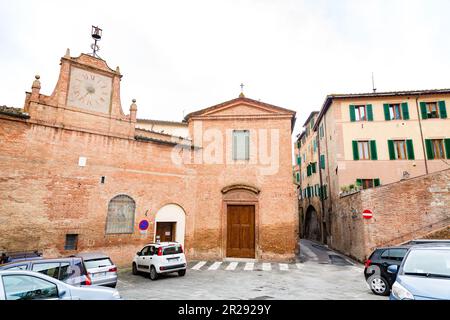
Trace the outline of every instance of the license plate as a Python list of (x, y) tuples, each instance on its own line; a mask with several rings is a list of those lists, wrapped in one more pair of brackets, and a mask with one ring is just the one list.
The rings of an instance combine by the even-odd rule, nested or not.
[(169, 258), (166, 260), (171, 261), (178, 261), (179, 260), (178, 256), (177, 258)]
[(92, 275), (97, 278), (98, 277), (102, 277), (106, 276), (106, 272), (102, 272), (100, 273), (96, 273)]

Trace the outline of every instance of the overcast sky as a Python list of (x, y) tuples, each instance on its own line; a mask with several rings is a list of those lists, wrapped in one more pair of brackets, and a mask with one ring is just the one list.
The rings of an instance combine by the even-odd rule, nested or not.
[(119, 66), (123, 76), (121, 86), (122, 107), (127, 114), (132, 98), (137, 98), (138, 118), (146, 118), (181, 121), (184, 114), (238, 97), (241, 81), (245, 84), (244, 93), (248, 97), (297, 111), (296, 134), (311, 111), (320, 109), (327, 93), (355, 93), (372, 91), (371, 75), (374, 71), (377, 91), (442, 88), (450, 88), (450, 1), (446, 0), (294, 0), (271, 0), (107, 1), (36, 1), (0, 0), (0, 105), (23, 107), (24, 92), (29, 91), (35, 74), (41, 75), (42, 94), (51, 94), (59, 73), (59, 60), (70, 47), (72, 56), (90, 52), (90, 30), (92, 23), (104, 29), (99, 54), (113, 68)]

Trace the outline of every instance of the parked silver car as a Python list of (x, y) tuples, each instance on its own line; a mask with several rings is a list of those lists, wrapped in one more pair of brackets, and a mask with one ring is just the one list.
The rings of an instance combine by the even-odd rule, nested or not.
[(84, 265), (90, 278), (93, 285), (106, 286), (110, 287), (115, 288), (117, 283), (117, 268), (108, 256), (102, 253), (81, 253), (74, 256), (79, 257), (83, 259)]
[(86, 286), (76, 287), (63, 282), (56, 279), (37, 272), (20, 270), (22, 271), (0, 271), (0, 300), (114, 300), (121, 299), (119, 292), (115, 289), (92, 286)]

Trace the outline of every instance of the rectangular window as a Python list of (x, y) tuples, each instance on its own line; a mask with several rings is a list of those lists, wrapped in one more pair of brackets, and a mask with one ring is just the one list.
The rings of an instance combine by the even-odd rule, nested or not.
[(321, 124), (319, 130), (320, 139), (321, 138), (325, 137), (324, 136), (324, 131), (323, 124)]
[(442, 139), (434, 139), (430, 141), (432, 142), (431, 143), (433, 155), (433, 159), (445, 159), (444, 148), (444, 143)]
[(78, 234), (66, 234), (66, 238), (65, 245), (64, 249), (67, 250), (77, 250)]
[(427, 103), (426, 104), (427, 118), (439, 118), (439, 114), (438, 103), (436, 102), (429, 102)]
[(358, 148), (359, 160), (370, 160), (369, 141), (358, 141)]
[(355, 106), (355, 117), (356, 121), (367, 121), (367, 117), (366, 106), (364, 105), (359, 105)]
[(250, 132), (247, 130), (234, 130), (233, 133), (233, 160), (249, 160), (249, 155), (250, 145), (249, 147), (250, 139)]
[(361, 185), (363, 189), (369, 189), (374, 187), (374, 183), (373, 179), (361, 179), (362, 181), (361, 180)]
[(395, 159), (401, 160), (405, 160), (407, 159), (407, 155), (406, 142), (405, 140), (395, 140), (394, 143)]
[(389, 107), (390, 119), (393, 120), (401, 120), (402, 118), (401, 109), (401, 105), (399, 104), (390, 104)]

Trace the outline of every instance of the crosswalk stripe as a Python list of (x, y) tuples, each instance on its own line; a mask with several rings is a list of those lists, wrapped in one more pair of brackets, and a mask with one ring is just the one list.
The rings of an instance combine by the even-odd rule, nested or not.
[(209, 270), (217, 270), (220, 266), (222, 263), (223, 262), (215, 262), (215, 263), (211, 265), (208, 269)]
[(206, 263), (206, 261), (202, 261), (198, 262), (194, 267), (191, 268), (194, 270), (200, 270), (200, 268), (204, 266)]
[(296, 265), (298, 269), (302, 269), (303, 265), (304, 264), (298, 263), (296, 263)]
[(235, 270), (238, 264), (238, 262), (231, 262), (226, 268), (226, 270)]
[(289, 269), (288, 264), (286, 264), (280, 263), (279, 266), (281, 271), (288, 271)]
[(262, 266), (263, 271), (271, 271), (271, 264), (269, 263), (263, 263)]
[(254, 267), (254, 263), (250, 262), (252, 263), (246, 263), (246, 264), (244, 268), (245, 271), (252, 271)]

